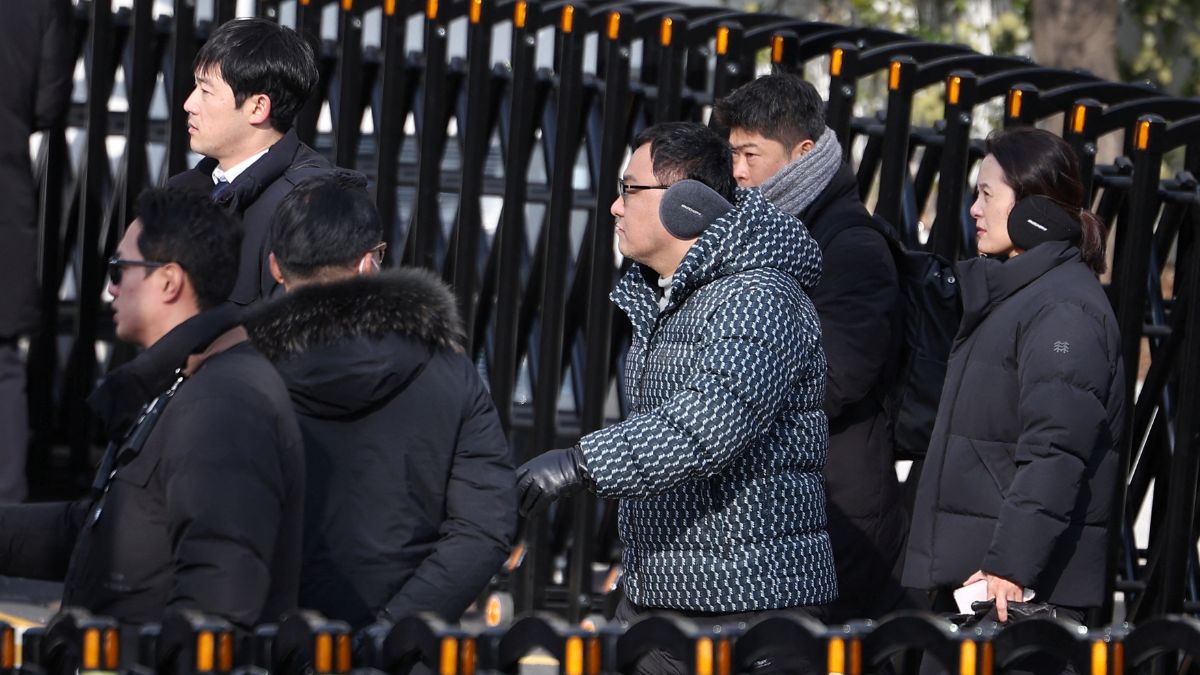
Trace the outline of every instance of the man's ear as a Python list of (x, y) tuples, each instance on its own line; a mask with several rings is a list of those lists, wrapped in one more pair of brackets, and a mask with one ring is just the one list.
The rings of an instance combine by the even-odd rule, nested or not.
[(266, 93), (260, 93), (249, 96), (243, 105), (248, 107), (249, 121), (252, 125), (263, 125), (269, 122), (272, 106), (271, 100)]
[(274, 253), (270, 251), (269, 256), (269, 268), (272, 276), (276, 282), (284, 286), (286, 291), (287, 283)]
[(380, 266), (376, 261), (374, 255), (371, 251), (367, 251), (360, 259), (357, 265), (356, 271), (359, 276), (370, 276), (380, 272)]
[(183, 268), (178, 263), (169, 263), (158, 270), (159, 274), (153, 277), (157, 279), (155, 286), (162, 295), (166, 304), (172, 304), (180, 301), (191, 287), (190, 282)]
[(806, 139), (797, 144), (792, 150), (790, 154), (790, 159), (794, 160), (812, 150), (816, 143), (810, 139)]

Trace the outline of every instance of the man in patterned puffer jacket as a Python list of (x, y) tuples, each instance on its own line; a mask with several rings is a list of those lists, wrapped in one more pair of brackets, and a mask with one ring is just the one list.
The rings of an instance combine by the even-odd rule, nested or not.
[[(777, 209), (756, 190), (735, 188), (728, 144), (708, 128), (691, 122), (653, 126), (638, 136), (613, 209), (621, 254), (636, 261), (610, 296), (632, 322), (633, 335), (625, 372), (630, 415), (623, 422), (584, 436), (575, 448), (545, 452), (518, 469), (523, 513), (534, 511), (563, 495), (586, 486), (605, 498), (621, 498), (619, 530), (624, 546), (626, 617), (664, 608), (696, 618), (822, 605), (836, 598), (836, 581), (826, 523), (822, 468), (826, 457), (827, 423), (822, 408), (826, 368), (818, 317), (806, 292), (820, 281), (821, 258), (818, 246), (799, 221)], [(671, 234), (658, 214), (665, 188), (683, 179), (699, 180), (736, 205), (690, 239)]]

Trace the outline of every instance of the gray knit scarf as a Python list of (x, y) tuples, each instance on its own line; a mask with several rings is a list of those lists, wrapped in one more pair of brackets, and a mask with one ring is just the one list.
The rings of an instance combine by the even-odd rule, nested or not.
[(762, 183), (759, 189), (765, 197), (786, 213), (795, 215), (801, 213), (829, 184), (842, 164), (842, 151), (835, 133), (827, 127), (812, 149), (789, 163), (773, 176)]

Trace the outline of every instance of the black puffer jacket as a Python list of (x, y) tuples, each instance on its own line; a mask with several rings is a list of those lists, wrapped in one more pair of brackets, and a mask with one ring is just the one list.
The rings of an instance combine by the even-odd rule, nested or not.
[(1092, 271), (1082, 262), (1078, 249), (1064, 242), (1044, 243), (1006, 261), (979, 258), (959, 264), (965, 315), (950, 358), (939, 411), (917, 495), (903, 578), (906, 585), (920, 588), (957, 586), (978, 569), (1035, 590), (1038, 600), (1075, 607), (1097, 606), (1103, 598), (1107, 523), (1119, 469), (1117, 442), (1122, 433), (1125, 402), (1119, 332), (1106, 296)]
[(374, 277), (300, 287), (256, 311), (248, 323), (254, 342), (275, 364), (287, 382), (303, 431), (310, 475), (306, 508), (306, 536), (301, 604), (357, 626), (367, 623), (383, 608), (394, 616), (429, 610), (455, 620), (498, 570), (510, 549), (516, 526), (516, 500), (510, 451), (492, 403), (473, 363), (461, 351), (462, 332), (452, 296), (443, 284), (424, 270), (406, 269)]
[[(166, 609), (189, 608), (220, 616), (244, 628), (272, 621), (296, 607), (300, 568), (304, 467), (300, 433), (283, 384), (274, 368), (245, 341), (209, 357), (194, 375), (181, 383), (142, 445), (133, 442), (144, 422), (134, 423), (127, 440), (115, 449), (115, 475), (105, 482), (103, 466), (98, 483), (108, 490), (82, 502), (7, 506), (0, 509), (0, 574), (65, 581), (63, 602), (130, 623), (159, 622)], [(158, 350), (148, 350), (114, 374), (112, 384), (126, 383), (130, 371), (152, 380), (163, 373), (145, 372), (145, 361), (171, 365), (166, 378), (192, 354), (206, 349), (211, 341), (180, 340), (178, 336), (209, 335), (236, 325), (232, 306), (201, 314), (173, 329)], [(133, 386), (113, 398), (128, 400)], [(168, 358), (161, 347), (170, 346), (174, 358)]]
[[(244, 306), (271, 296), (279, 287), (269, 270), (270, 232), (275, 212), (283, 198), (299, 183), (305, 179), (333, 171), (333, 166), (325, 157), (301, 142), (293, 129), (288, 132), (262, 157), (237, 177), (217, 201), (242, 223), (244, 233), (238, 277), (230, 298), (232, 302)], [(204, 158), (195, 168), (170, 177), (167, 187), (190, 189), (211, 193), (214, 186), (211, 173), (217, 165), (216, 159)]]
[(822, 343), (828, 364), (824, 409), (829, 419), (829, 450), (825, 468), (828, 526), (837, 570), (840, 594), (832, 607), (836, 619), (877, 618), (899, 607), (905, 599), (898, 577), (907, 527), (907, 515), (900, 496), (887, 417), (880, 405), (880, 385), (893, 349), (893, 330), (898, 294), (898, 277), (891, 249), (881, 233), (873, 229), (871, 217), (859, 199), (856, 178), (844, 163), (825, 189), (799, 217), (822, 247), (823, 273), (820, 283), (809, 293), (821, 319)]

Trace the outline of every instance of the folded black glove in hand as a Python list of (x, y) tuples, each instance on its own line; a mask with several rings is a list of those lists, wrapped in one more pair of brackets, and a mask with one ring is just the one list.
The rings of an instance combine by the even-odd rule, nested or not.
[(588, 482), (583, 472), (585, 464), (583, 455), (578, 445), (571, 448), (550, 450), (528, 461), (517, 469), (517, 485), (520, 496), (520, 513), (524, 516), (540, 511), (561, 497), (578, 491), (586, 487)]

